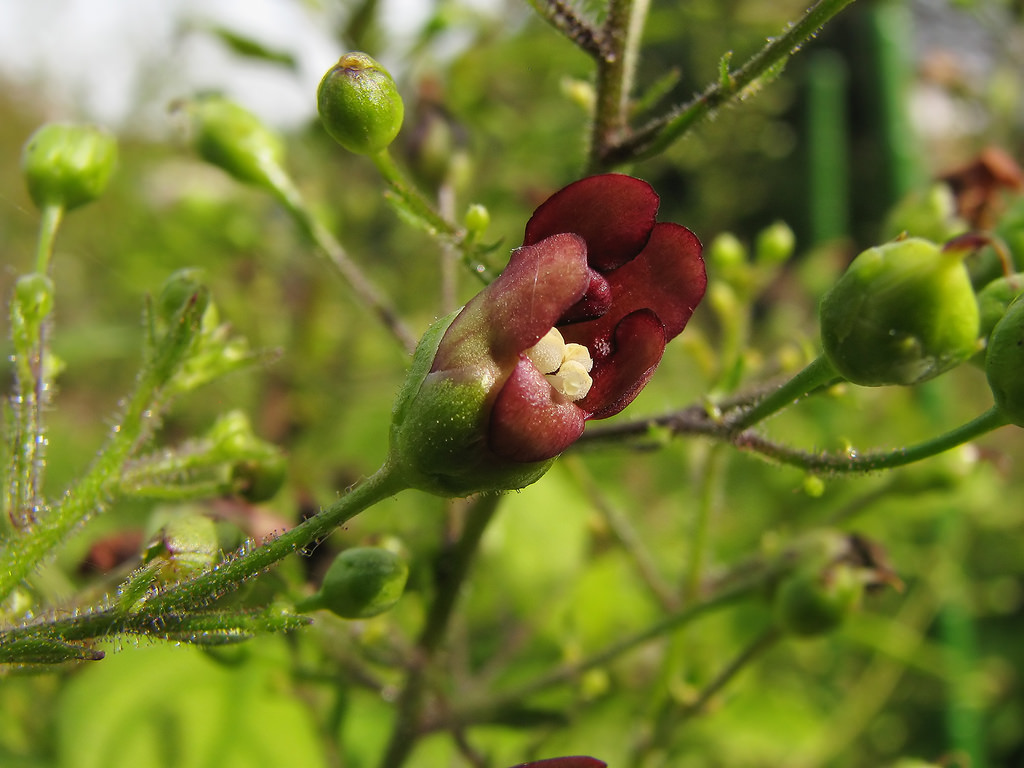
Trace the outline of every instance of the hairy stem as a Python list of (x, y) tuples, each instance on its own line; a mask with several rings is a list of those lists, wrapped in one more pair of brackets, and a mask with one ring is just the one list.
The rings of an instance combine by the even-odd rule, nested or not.
[(727, 420), (730, 428), (737, 433), (758, 423), (800, 400), (812, 392), (833, 382), (840, 378), (832, 364), (823, 356), (819, 356), (793, 377), (773, 392), (760, 399), (750, 408), (744, 411), (736, 418)]
[(608, 146), (599, 159), (597, 167), (608, 169), (628, 162), (653, 156), (659, 153), (681, 137), (696, 124), (711, 115), (715, 110), (742, 93), (759, 79), (780, 66), (795, 52), (853, 0), (820, 0), (807, 10), (802, 18), (788, 26), (781, 35), (773, 39), (741, 67), (708, 87), (690, 102), (653, 121), (617, 143)]
[(860, 454), (852, 451), (844, 454), (810, 453), (771, 443), (750, 432), (740, 434), (733, 441), (738, 448), (753, 450), (778, 462), (795, 466), (814, 472), (845, 473), (863, 473), (905, 466), (937, 455), (977, 438), (1009, 423), (1006, 417), (994, 407), (974, 419), (950, 431), (931, 439), (904, 448)]

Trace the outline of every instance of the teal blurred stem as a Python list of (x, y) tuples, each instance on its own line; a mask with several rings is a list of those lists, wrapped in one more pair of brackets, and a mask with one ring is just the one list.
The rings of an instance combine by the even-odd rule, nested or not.
[(966, 764), (974, 768), (986, 768), (987, 763), (984, 745), (984, 733), (983, 708), (978, 700), (977, 668), (978, 664), (975, 627), (968, 600), (969, 587), (960, 565), (967, 535), (965, 517), (959, 509), (951, 508), (944, 511), (939, 533), (946, 553), (950, 559), (945, 569), (946, 577), (942, 597), (943, 601), (937, 619), (948, 668), (945, 719), (950, 749), (966, 758)]
[(849, 133), (846, 105), (847, 67), (841, 55), (831, 50), (817, 51), (809, 57), (806, 69), (807, 108), (808, 204), (812, 243), (821, 243), (847, 236), (849, 229), (848, 213), (849, 207)]

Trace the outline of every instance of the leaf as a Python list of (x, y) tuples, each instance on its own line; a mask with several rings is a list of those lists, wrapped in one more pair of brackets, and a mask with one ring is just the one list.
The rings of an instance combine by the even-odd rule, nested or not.
[(206, 30), (221, 41), (234, 53), (245, 58), (265, 61), (270, 63), (282, 65), (291, 71), (296, 71), (298, 67), (297, 59), (291, 54), (283, 51), (270, 48), (252, 38), (224, 27), (214, 26)]
[(236, 666), (220, 664), (198, 649), (156, 645), (113, 656), (102, 664), (89, 667), (70, 681), (58, 701), (56, 719), (56, 750), (59, 768), (135, 768), (139, 766), (160, 766), (164, 768), (198, 768), (215, 765), (219, 768), (278, 768), (291, 765), (312, 768), (325, 767), (325, 757), (309, 710), (281, 682), (280, 670), (287, 665), (286, 651), (282, 643), (263, 643)]

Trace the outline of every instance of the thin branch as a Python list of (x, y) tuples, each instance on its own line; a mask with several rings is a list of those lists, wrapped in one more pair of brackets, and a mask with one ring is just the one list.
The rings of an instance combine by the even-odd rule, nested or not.
[(565, 0), (529, 0), (531, 5), (541, 17), (590, 56), (598, 60), (607, 57), (607, 47), (602, 33), (592, 21), (581, 16), (571, 4)]
[(789, 57), (818, 33), (823, 26), (854, 0), (820, 0), (809, 8), (801, 19), (787, 27), (780, 36), (774, 38), (740, 68), (719, 79), (688, 103), (651, 122), (628, 137), (605, 147), (599, 158), (599, 167), (607, 169), (658, 154), (678, 139), (697, 123), (708, 117), (718, 108), (744, 92), (761, 78), (769, 75), (783, 65)]

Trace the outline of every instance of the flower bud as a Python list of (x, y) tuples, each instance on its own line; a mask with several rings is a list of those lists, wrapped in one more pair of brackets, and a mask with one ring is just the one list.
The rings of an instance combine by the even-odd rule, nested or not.
[(479, 239), (486, 231), (490, 224), (490, 213), (486, 206), (478, 203), (475, 203), (468, 206), (464, 219), (464, 224), (467, 231), (471, 234), (474, 239)]
[(1024, 426), (1024, 299), (1017, 297), (1010, 305), (1003, 316), (994, 327), (989, 338), (985, 361), (986, 375), (998, 409), (1009, 421), (1018, 426)]
[(961, 250), (940, 246), (918, 238), (907, 238), (868, 249), (859, 255), (824, 298), (820, 308), (821, 334), (825, 355), (840, 375), (853, 383), (865, 386), (909, 385), (930, 379), (962, 363), (976, 351), (978, 345), (979, 311)]
[(69, 210), (94, 200), (105, 190), (116, 164), (117, 146), (115, 138), (108, 132), (96, 126), (67, 123), (51, 123), (40, 127), (29, 139), (22, 150), (22, 167), (30, 195), (37, 207), (56, 206)]
[(792, 256), (795, 246), (795, 236), (789, 225), (781, 221), (777, 221), (760, 232), (757, 237), (755, 249), (755, 261), (760, 264), (774, 265), (781, 264), (786, 261)]
[(400, 130), (404, 115), (404, 105), (390, 74), (364, 52), (346, 53), (325, 75), (319, 85), (317, 95), (318, 110), (325, 129), (344, 148), (356, 154), (375, 154), (390, 145)]
[(337, 556), (326, 573), (319, 592), (297, 606), (297, 610), (305, 612), (311, 610), (326, 609), (343, 618), (350, 619), (370, 618), (391, 609), (399, 600), (404, 590), (408, 574), (408, 566), (400, 556), (387, 549), (376, 547), (356, 547), (344, 551)]
[(200, 156), (208, 162), (219, 167), (239, 181), (273, 191), (278, 187), (278, 177), (284, 164), (285, 152), (283, 140), (257, 117), (237, 104), (218, 96), (207, 95), (189, 101), (185, 105), (193, 125), (193, 141)]

